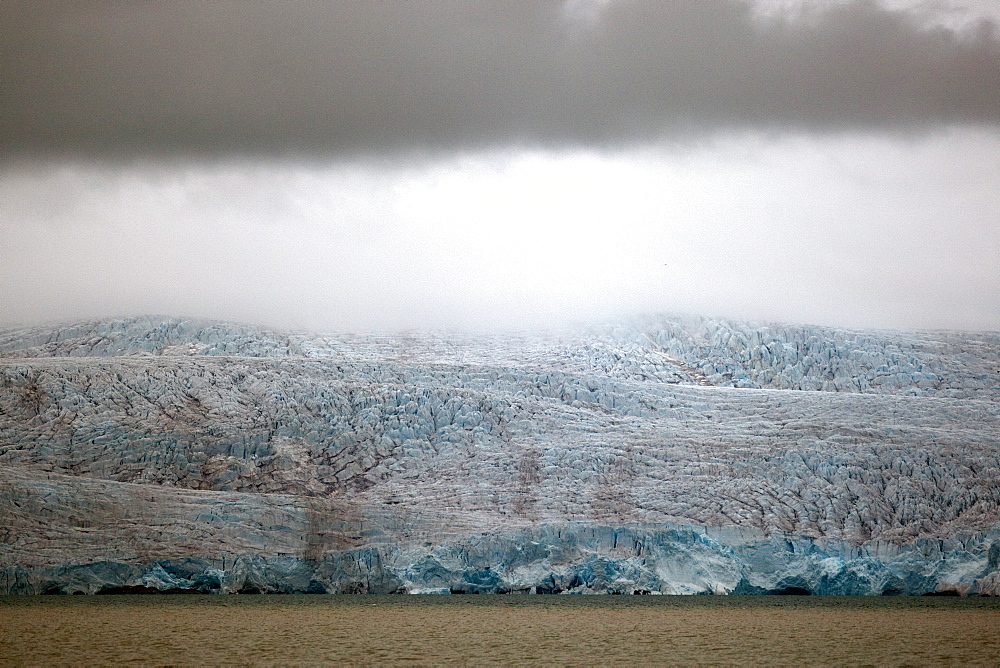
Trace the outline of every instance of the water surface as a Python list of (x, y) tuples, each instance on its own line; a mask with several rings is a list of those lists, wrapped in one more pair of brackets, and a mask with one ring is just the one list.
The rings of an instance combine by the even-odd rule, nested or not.
[(1000, 599), (969, 598), (684, 597), (647, 596), (243, 596), (199, 596), (0, 597), (0, 656), (4, 663), (116, 663), (200, 664), (211, 663), (536, 663), (540, 664), (817, 663), (937, 664), (962, 662), (996, 664), (1000, 658)]

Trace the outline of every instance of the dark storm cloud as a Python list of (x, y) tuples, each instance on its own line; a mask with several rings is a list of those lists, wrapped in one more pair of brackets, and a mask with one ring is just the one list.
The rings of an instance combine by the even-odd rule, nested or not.
[(248, 154), (349, 155), (504, 146), (620, 146), (682, 134), (750, 128), (813, 131), (910, 129), (952, 123), (996, 125), (1000, 119), (1000, 41), (992, 24), (970, 35), (921, 26), (915, 17), (868, 2), (848, 2), (800, 20), (760, 19), (746, 2), (719, 0), (620, 0), (574, 13), (561, 2), (516, 1), (326, 2), (48, 2), (7, 0), (0, 5), (0, 144), (5, 155), (183, 155)]

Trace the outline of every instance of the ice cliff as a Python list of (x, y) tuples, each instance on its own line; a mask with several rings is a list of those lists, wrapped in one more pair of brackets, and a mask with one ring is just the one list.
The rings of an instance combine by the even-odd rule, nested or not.
[(522, 334), (313, 335), (178, 318), (135, 318), (0, 331), (0, 593), (200, 592), (576, 592), (635, 593), (1000, 594), (1000, 333), (862, 331), (663, 316), (604, 326)]

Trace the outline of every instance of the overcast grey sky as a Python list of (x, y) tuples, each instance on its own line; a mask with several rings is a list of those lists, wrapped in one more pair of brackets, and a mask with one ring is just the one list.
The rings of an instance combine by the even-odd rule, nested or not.
[(676, 310), (824, 324), (1000, 329), (1000, 3), (986, 1), (578, 0), (543, 2), (53, 2), (0, 0), (0, 325), (134, 313), (187, 314), (321, 329), (509, 325)]

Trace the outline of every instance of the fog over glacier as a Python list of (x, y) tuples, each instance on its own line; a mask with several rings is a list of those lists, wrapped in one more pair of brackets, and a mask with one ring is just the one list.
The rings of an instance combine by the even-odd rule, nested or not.
[(1000, 329), (1000, 131), (1000, 53), (996, 3), (967, 0), (870, 2), (573, 0), (565, 2), (341, 3), (114, 5), (102, 2), (5, 2), (0, 10), (5, 87), (0, 112), (0, 326), (147, 313), (181, 314), (315, 330), (519, 327), (668, 310), (780, 321), (868, 327)]

